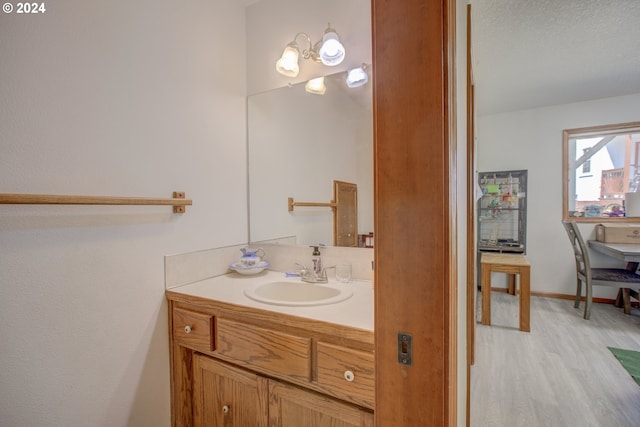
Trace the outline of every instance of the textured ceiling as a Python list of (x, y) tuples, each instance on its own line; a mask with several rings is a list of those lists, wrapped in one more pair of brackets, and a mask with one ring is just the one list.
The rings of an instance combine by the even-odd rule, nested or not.
[(474, 76), (476, 87), (477, 110), (479, 115), (576, 102), (635, 93), (640, 93), (640, 0), (472, 0), (472, 40), (474, 60)]

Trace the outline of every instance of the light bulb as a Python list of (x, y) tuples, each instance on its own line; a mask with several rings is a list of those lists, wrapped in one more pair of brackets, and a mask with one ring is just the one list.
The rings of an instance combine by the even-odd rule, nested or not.
[(345, 56), (345, 47), (340, 43), (338, 35), (335, 31), (328, 29), (323, 36), (323, 42), (318, 53), (322, 63), (328, 66), (334, 66), (340, 64), (343, 60)]
[(356, 88), (365, 85), (368, 81), (368, 75), (363, 67), (360, 67), (349, 70), (346, 79), (346, 83), (349, 88)]
[(289, 77), (296, 77), (299, 72), (298, 58), (299, 54), (297, 48), (289, 44), (284, 50), (282, 55), (280, 59), (276, 62), (276, 69), (279, 73)]
[(310, 93), (322, 95), (324, 95), (326, 91), (326, 87), (324, 81), (324, 77), (319, 77), (308, 81), (306, 85), (305, 86), (305, 90)]

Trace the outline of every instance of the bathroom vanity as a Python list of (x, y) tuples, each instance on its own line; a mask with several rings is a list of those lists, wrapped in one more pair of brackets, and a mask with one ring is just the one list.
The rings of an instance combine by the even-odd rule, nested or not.
[(283, 306), (263, 303), (246, 297), (244, 290), (259, 283), (283, 280), (284, 274), (266, 270), (257, 277), (245, 277), (232, 273), (167, 290), (169, 318), (173, 426), (269, 426), (298, 427), (302, 425), (373, 426), (374, 384), (373, 292), (370, 282), (364, 281), (346, 284), (354, 294), (347, 300), (333, 304), (316, 306)]

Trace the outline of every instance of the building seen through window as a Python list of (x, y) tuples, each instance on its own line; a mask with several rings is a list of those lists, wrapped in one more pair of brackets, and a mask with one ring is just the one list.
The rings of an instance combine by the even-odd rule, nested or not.
[[(640, 123), (623, 124), (570, 130), (564, 131), (565, 159), (566, 181), (564, 194), (565, 218), (596, 217), (621, 218), (627, 216), (640, 217), (640, 204), (636, 212), (628, 212), (626, 200), (629, 193), (634, 193), (639, 190), (640, 176)], [(632, 211), (636, 209), (629, 200), (629, 207)]]

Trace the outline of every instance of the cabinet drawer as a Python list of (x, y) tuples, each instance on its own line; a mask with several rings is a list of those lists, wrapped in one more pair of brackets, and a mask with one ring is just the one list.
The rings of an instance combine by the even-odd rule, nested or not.
[(375, 400), (374, 391), (375, 383), (374, 368), (374, 353), (350, 349), (321, 342), (317, 343), (317, 384), (328, 393), (339, 398), (373, 409)]
[(187, 347), (203, 351), (210, 351), (214, 349), (212, 340), (213, 324), (211, 315), (197, 312), (180, 308), (174, 308), (173, 313), (173, 335), (175, 342)]
[(304, 381), (310, 381), (310, 339), (225, 319), (218, 318), (216, 322), (216, 354), (242, 366), (248, 367), (263, 373), (285, 378), (291, 377)]

